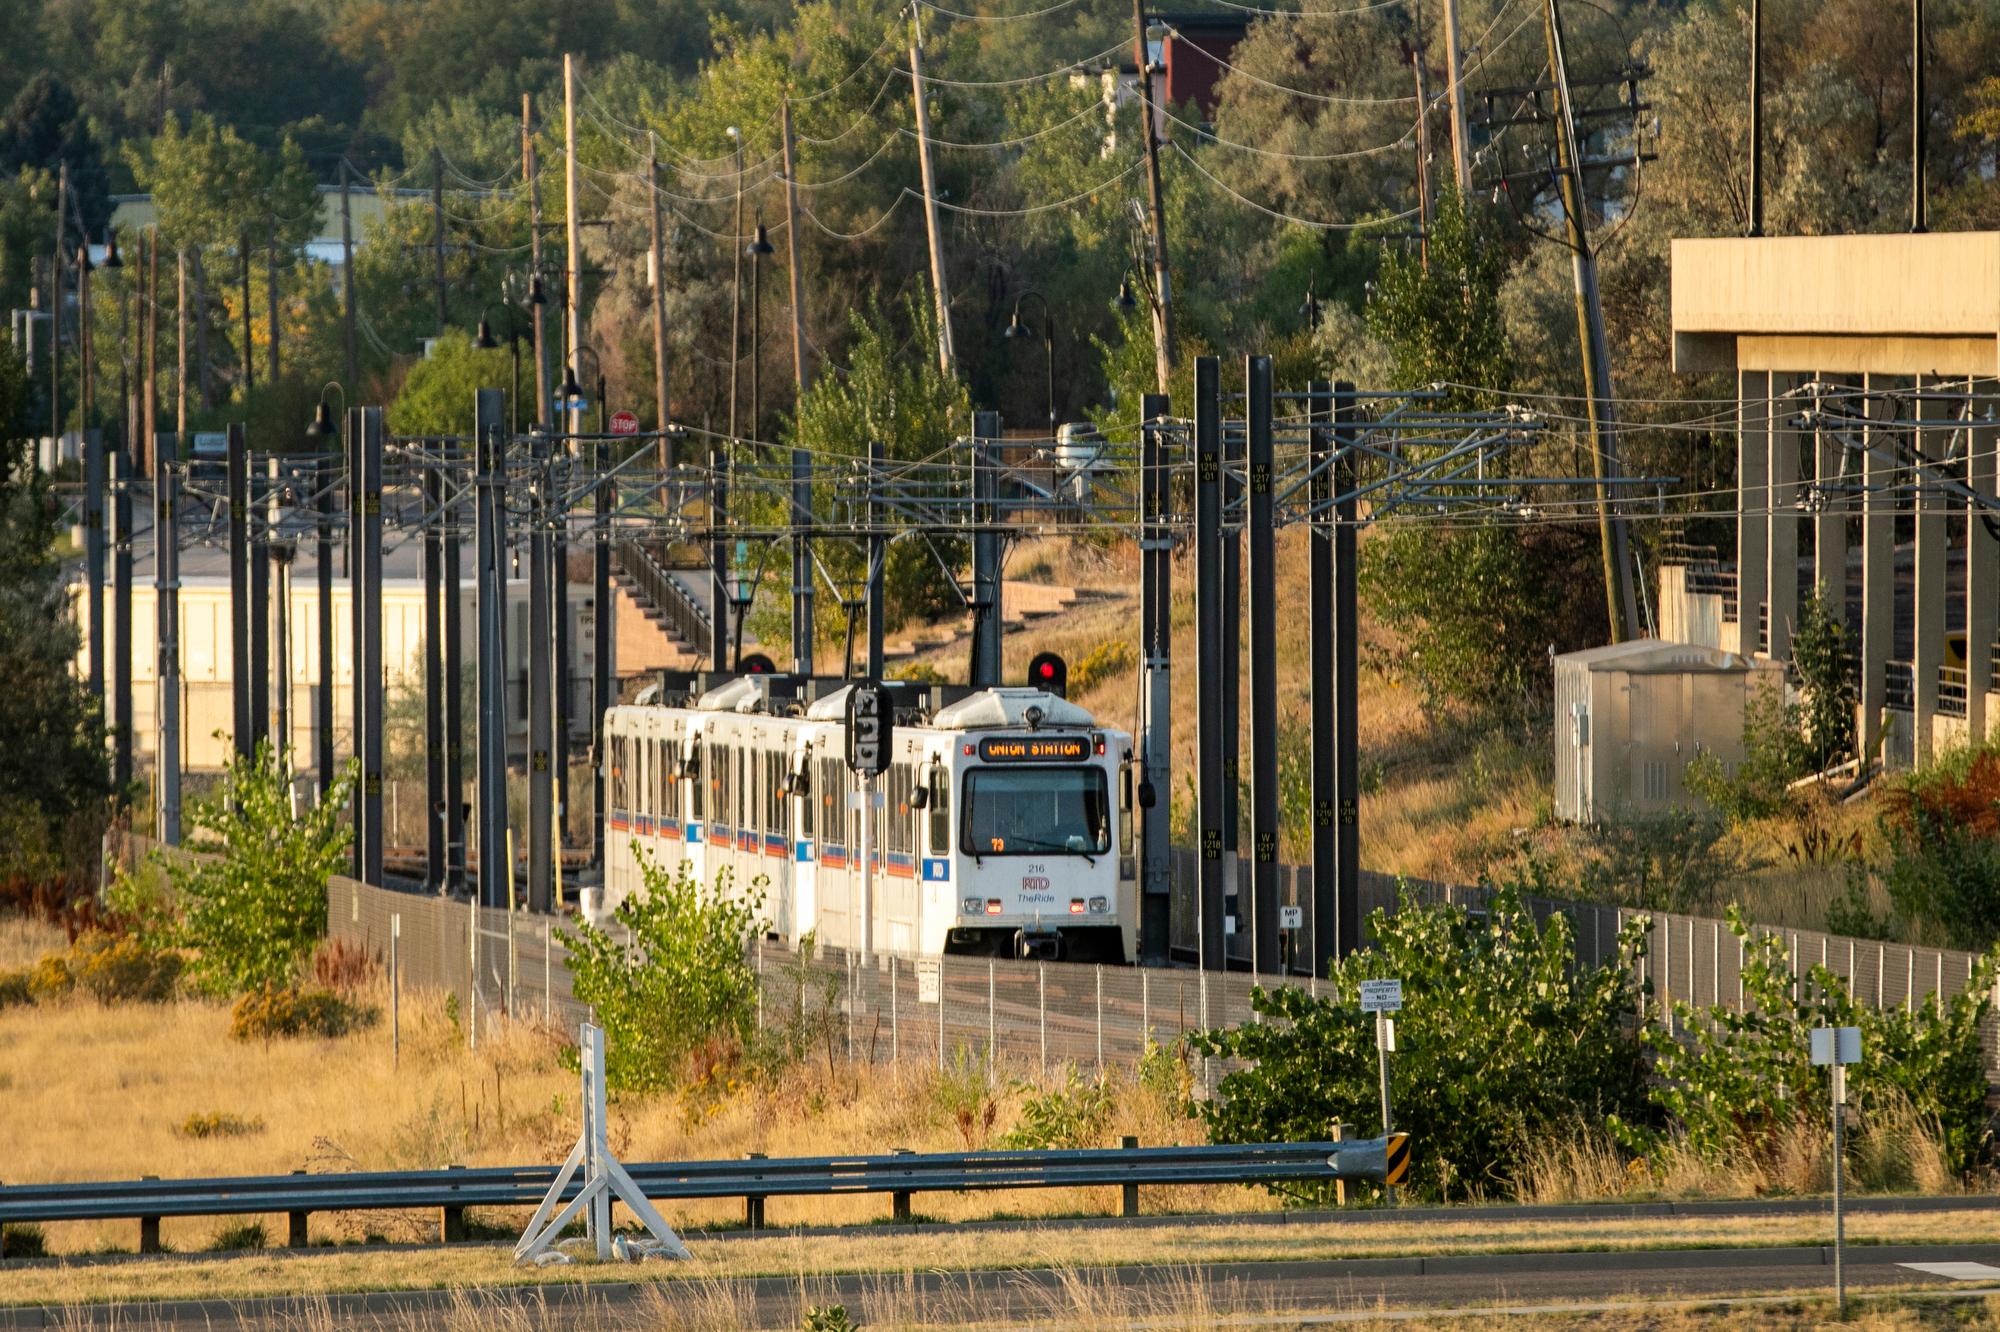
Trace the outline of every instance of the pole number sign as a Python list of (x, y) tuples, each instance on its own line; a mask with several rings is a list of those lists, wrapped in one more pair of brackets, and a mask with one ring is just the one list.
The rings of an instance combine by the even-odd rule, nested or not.
[(889, 763), (890, 743), (893, 732), (893, 713), (888, 693), (878, 681), (863, 681), (851, 687), (847, 702), (846, 724), (848, 765), (856, 774), (873, 777), (885, 771)]
[(1363, 1012), (1396, 1012), (1401, 1010), (1403, 1003), (1401, 979), (1384, 979), (1380, 980), (1365, 980), (1360, 983), (1360, 1007)]

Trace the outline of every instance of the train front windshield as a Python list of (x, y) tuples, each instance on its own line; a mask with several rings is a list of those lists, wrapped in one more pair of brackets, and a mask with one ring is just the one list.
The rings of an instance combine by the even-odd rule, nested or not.
[(1109, 804), (1105, 774), (1100, 768), (977, 768), (967, 771), (963, 801), (962, 850), (976, 856), (1048, 854), (1104, 855), (1110, 848)]

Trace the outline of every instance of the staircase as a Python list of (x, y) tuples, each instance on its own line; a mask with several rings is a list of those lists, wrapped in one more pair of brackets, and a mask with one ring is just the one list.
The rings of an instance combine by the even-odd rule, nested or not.
[(617, 662), (622, 675), (661, 669), (692, 670), (705, 663), (709, 639), (707, 613), (643, 547), (634, 542), (618, 542), (613, 549), (613, 580), (616, 603)]

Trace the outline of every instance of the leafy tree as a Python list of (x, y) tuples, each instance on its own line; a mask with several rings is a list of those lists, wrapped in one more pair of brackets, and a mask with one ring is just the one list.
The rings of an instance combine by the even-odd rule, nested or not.
[(1824, 589), (1803, 601), (1792, 637), (1792, 662), (1799, 679), (1801, 698), (1799, 717), (1801, 740), (1811, 771), (1823, 772), (1852, 754), (1858, 696), (1852, 673), (1854, 661), (1846, 628), (1828, 607)]
[(752, 1037), (756, 1016), (757, 979), (748, 955), (749, 942), (765, 928), (761, 880), (747, 893), (734, 892), (725, 869), (711, 890), (694, 877), (683, 860), (671, 870), (657, 860), (641, 856), (644, 889), (625, 898), (615, 910), (616, 934), (581, 919), (574, 930), (556, 931), (569, 955), (575, 997), (593, 1008), (607, 1033), (607, 1079), (613, 1088), (643, 1092), (672, 1088), (685, 1073), (690, 1059), (704, 1049), (740, 1050)]
[(84, 225), (94, 238), (102, 235), (112, 213), (109, 176), (98, 145), (83, 110), (69, 87), (47, 71), (38, 74), (15, 95), (0, 125), (0, 177), (12, 178), (25, 168), (38, 168), (54, 175), (62, 164), (67, 164), (70, 184)]
[(1732, 774), (1712, 751), (1702, 751), (1690, 761), (1683, 781), (1690, 791), (1735, 823), (1778, 815), (1790, 805), (1790, 784), (1809, 770), (1810, 758), (1801, 735), (1799, 706), (1787, 701), (1782, 684), (1768, 684), (1746, 698), (1743, 729), (1743, 758)]
[(1379, 910), (1369, 918), (1370, 945), (1341, 962), (1317, 999), (1300, 987), (1252, 991), (1257, 1018), (1240, 1026), (1198, 1033), (1191, 1046), (1208, 1057), (1244, 1063), (1221, 1079), (1216, 1098), (1193, 1107), (1217, 1142), (1323, 1140), (1332, 1122), (1347, 1122), (1369, 1136), (1379, 1122), (1378, 1068), (1372, 1016), (1357, 1009), (1362, 979), (1392, 977), (1403, 981), (1405, 1008), (1398, 1016), (1398, 1052), (1390, 1071), (1395, 1121), (1415, 1142), (1411, 1191), (1427, 1199), (1463, 1198), (1510, 1190), (1514, 1163), (1536, 1136), (1569, 1131), (1576, 1122), (1645, 1116), (1644, 1065), (1632, 1027), (1635, 1017), (1634, 963), (1644, 950), (1643, 924), (1629, 922), (1610, 961), (1596, 968), (1581, 963), (1570, 918), (1560, 913), (1539, 924), (1517, 888), (1497, 889), (1482, 919), (1457, 906), (1423, 906), (1407, 894), (1395, 915)]
[[(1513, 375), (1498, 295), (1506, 267), (1503, 252), (1464, 199), (1449, 187), (1440, 195), (1433, 217), (1426, 257), (1408, 250), (1387, 249), (1366, 306), (1370, 332), (1390, 349), (1394, 362), (1393, 387), (1407, 389), (1437, 383), (1507, 389)], [(1463, 386), (1449, 389), (1445, 403), (1462, 408), (1477, 405), (1479, 396)]]
[[(469, 436), (473, 433), (476, 391), (482, 388), (500, 388), (504, 394), (511, 392), (512, 361), (507, 349), (481, 350), (474, 346), (471, 337), (462, 331), (449, 330), (433, 343), (431, 355), (415, 363), (386, 415), (390, 432), (400, 435), (448, 435)], [(523, 368), (525, 391), (532, 393), (531, 368)]]
[(0, 694), (0, 872), (52, 875), (65, 869), (84, 881), (82, 870), (95, 862), (95, 832), (112, 789), (102, 715), (73, 670), (79, 641), (56, 552), (58, 509), (53, 494), (34, 469), (25, 413), (28, 395), (23, 363), (12, 350), (0, 350), (0, 676), (8, 685)]
[(266, 740), (250, 757), (234, 760), (214, 798), (196, 803), (189, 816), (192, 849), (214, 852), (200, 858), (168, 860), (166, 868), (179, 903), (180, 922), (172, 937), (192, 951), (189, 973), (202, 989), (220, 996), (289, 985), (326, 931), (327, 880), (341, 869), (351, 841), (351, 828), (343, 816), (359, 768), (354, 764), (310, 807), (297, 810), (295, 789), (277, 751)]
[(1891, 787), (1878, 822), (1887, 853), (1879, 871), (1896, 913), (1921, 939), (1960, 948), (1985, 948), (2000, 937), (2000, 750), (1990, 744), (1949, 753), (1927, 768), (1908, 774)]
[[(1818, 964), (1797, 975), (1782, 933), (1758, 933), (1733, 906), (1728, 921), (1743, 949), (1743, 1007), (1675, 1004), (1676, 1029), (1648, 1026), (1645, 1035), (1657, 1058), (1651, 1096), (1694, 1149), (1713, 1160), (1769, 1157), (1785, 1133), (1800, 1123), (1823, 1124), (1830, 1115), (1828, 1077), (1809, 1063), (1809, 1031), (1821, 1027), (1857, 1026), (1862, 1030), (1863, 1062), (1850, 1068), (1848, 1094), (1864, 1118), (1893, 1100), (1903, 1100), (1938, 1126), (1950, 1169), (1963, 1175), (1987, 1148), (1986, 1073), (1981, 1028), (1990, 1007), (1998, 954), (1982, 958), (1966, 988), (1944, 1005), (1868, 1008), (1855, 1001), (1844, 978)], [(1654, 1133), (1619, 1124), (1619, 1133), (1634, 1149), (1647, 1150), (1659, 1140)]]

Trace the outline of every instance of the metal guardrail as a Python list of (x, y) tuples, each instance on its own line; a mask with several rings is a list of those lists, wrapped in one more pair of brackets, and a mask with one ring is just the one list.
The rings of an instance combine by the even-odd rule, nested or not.
[[(625, 1168), (649, 1200), (664, 1201), (743, 1197), (749, 1225), (761, 1226), (763, 1199), (867, 1192), (893, 1194), (896, 1216), (907, 1218), (910, 1195), (922, 1192), (1079, 1187), (1123, 1187), (1127, 1213), (1136, 1213), (1136, 1186), (1174, 1184), (1262, 1184), (1380, 1177), (1388, 1139), (1358, 1141), (1104, 1149), (869, 1155), (841, 1157), (631, 1163)], [(142, 1250), (156, 1247), (159, 1218), (290, 1214), (292, 1245), (304, 1244), (305, 1216), (314, 1212), (439, 1208), (444, 1239), (463, 1237), (463, 1211), (469, 1207), (535, 1206), (554, 1184), (558, 1169), (551, 1166), (120, 1181), (0, 1186), (0, 1224), (137, 1218), (142, 1223)]]
[(667, 621), (672, 630), (689, 649), (699, 651), (705, 649), (710, 638), (709, 617), (706, 609), (686, 592), (668, 570), (660, 564), (637, 542), (621, 541), (614, 546), (614, 555), (621, 570), (627, 574)]
[(1968, 670), (1963, 667), (1941, 666), (1938, 671), (1937, 711), (1942, 715), (1962, 717), (1967, 716), (1968, 692)]

